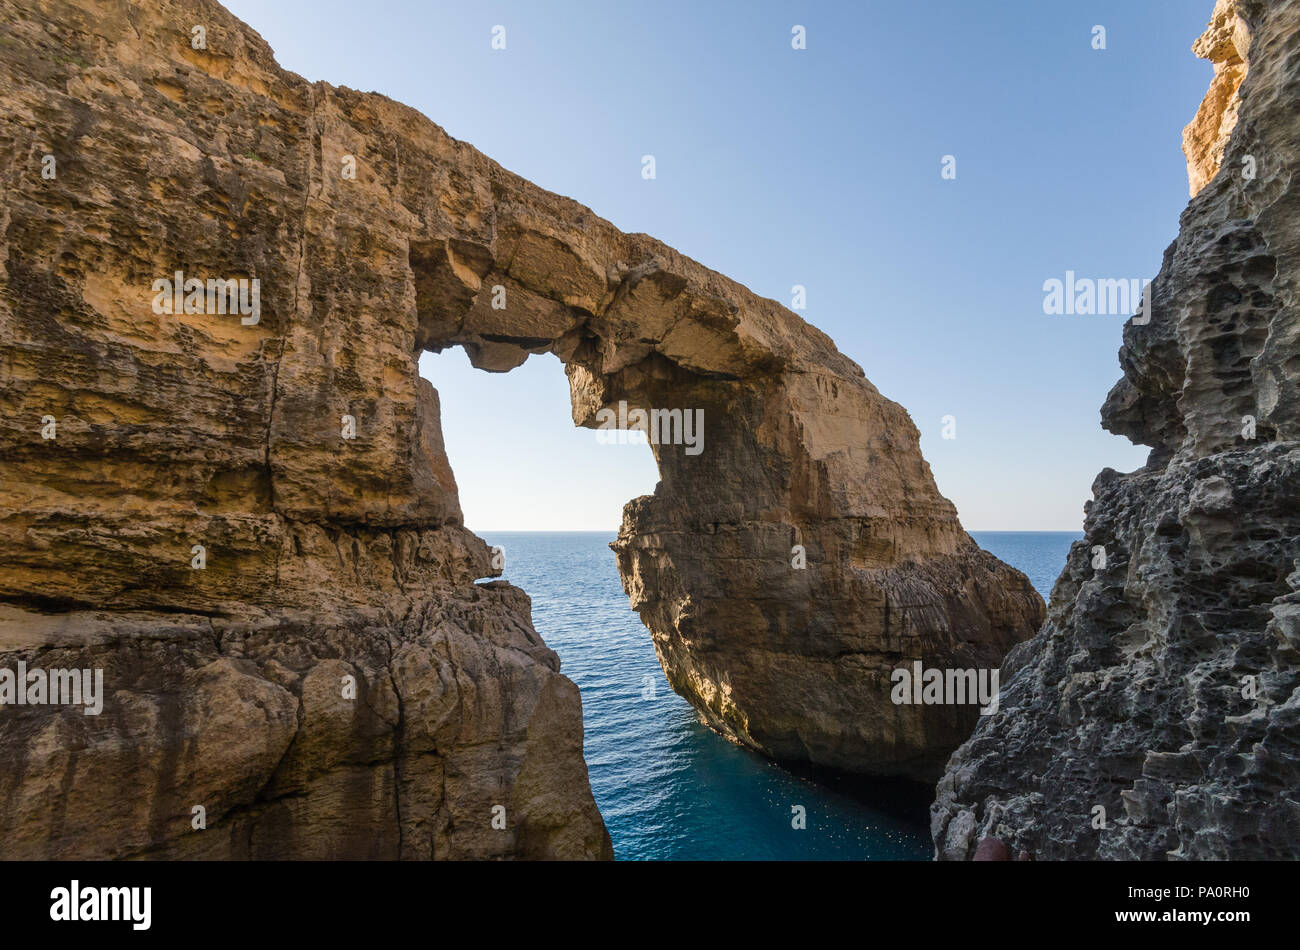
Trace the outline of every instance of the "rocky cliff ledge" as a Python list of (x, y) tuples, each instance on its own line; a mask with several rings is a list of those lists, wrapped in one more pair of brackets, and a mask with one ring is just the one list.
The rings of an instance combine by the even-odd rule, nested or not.
[(968, 859), (986, 836), (1040, 858), (1300, 858), (1300, 341), (1300, 2), (1223, 0), (1196, 51), (1220, 64), (1239, 56), (1239, 106), (1223, 84), (1221, 68), (1193, 126), (1215, 131), (1187, 137), (1190, 181), (1212, 176), (1190, 203), (1155, 282), (1150, 324), (1126, 326), (1120, 360), (1124, 374), (1102, 408), (1103, 426), (1153, 448), (1147, 467), (1128, 475), (1105, 470), (1095, 482), (1082, 541), (1074, 546), (1050, 600), (1048, 621), (1039, 636), (1011, 651), (1003, 668), (1003, 706), (952, 756), (932, 810), (932, 828), (939, 858)]
[(105, 670), (103, 714), (44, 705), (0, 709), (0, 857), (609, 857), (611, 847), (587, 785), (578, 693), (530, 625), (528, 598), (496, 577), (486, 546), (462, 527), (455, 482), (441, 442), (437, 393), (416, 372), (419, 352), (462, 345), (478, 367), (501, 372), (548, 351), (565, 361), (578, 425), (617, 405), (704, 412), (703, 452), (655, 446), (662, 479), (654, 496), (631, 501), (615, 549), (628, 594), (650, 629), (670, 680), (718, 730), (771, 755), (860, 771), (933, 777), (976, 719), (975, 707), (892, 705), (889, 672), (917, 660), (929, 667), (990, 667), (1038, 626), (1044, 607), (1023, 576), (976, 547), (934, 485), (910, 419), (823, 336), (791, 313), (642, 235), (625, 235), (584, 207), (513, 176), (410, 109), (380, 96), (308, 82), (279, 68), (259, 35), (206, 0), (0, 2), (0, 45), (0, 440), (0, 666)]

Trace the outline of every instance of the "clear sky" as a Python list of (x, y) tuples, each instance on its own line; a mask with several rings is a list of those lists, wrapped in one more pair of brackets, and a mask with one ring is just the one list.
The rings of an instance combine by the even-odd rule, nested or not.
[[(1116, 357), (1124, 316), (1045, 316), (1043, 282), (1071, 270), (1083, 278), (1154, 277), (1189, 196), (1180, 136), (1210, 82), (1212, 68), (1189, 51), (1211, 15), (1213, 0), (943, 0), (830, 2), (493, 0), (232, 0), (226, 5), (268, 39), (282, 65), (309, 78), (386, 94), (422, 111), (451, 134), (545, 188), (575, 198), (625, 231), (644, 231), (760, 293), (789, 305), (793, 284), (807, 287), (805, 318), (827, 332), (881, 390), (911, 412), (937, 480), (970, 530), (1071, 530), (1079, 528), (1092, 480), (1101, 467), (1134, 470), (1147, 452), (1100, 430), (1098, 409), (1119, 373)], [(442, 393), (446, 439), (471, 529), (613, 529), (626, 499), (651, 491), (657, 478), (648, 447), (598, 445), (592, 432), (572, 427), (563, 368), (553, 356), (535, 357), (507, 376), (474, 371), (460, 349), (422, 360), (422, 371)], [(657, 178), (643, 180), (640, 157), (655, 155)], [(790, 46), (795, 24), (806, 27), (806, 50)], [(944, 155), (956, 157), (956, 179), (940, 177)], [(945, 415), (956, 417), (956, 439), (941, 438)], [(490, 48), (496, 25), (505, 26), (506, 49)], [(1096, 25), (1105, 26), (1106, 50), (1093, 49)]]

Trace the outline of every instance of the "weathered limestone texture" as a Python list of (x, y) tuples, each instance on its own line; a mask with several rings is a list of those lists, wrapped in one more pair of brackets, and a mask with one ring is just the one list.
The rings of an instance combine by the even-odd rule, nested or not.
[[(613, 850), (587, 783), (579, 693), (532, 627), (528, 597), (504, 582), (474, 583), (495, 574), (486, 545), (463, 528), (456, 487), (442, 444), (437, 393), (416, 372), (433, 246), (447, 267), (450, 216), (490, 206), (487, 180), (463, 182), (460, 155), (473, 155), (414, 114), (385, 100), (314, 86), (279, 69), (262, 39), (211, 2), (0, 2), (0, 478), (0, 667), (102, 668), (106, 695), (101, 716), (53, 705), (0, 708), (0, 858), (611, 858)], [(219, 313), (155, 313), (152, 282), (181, 272), (196, 279), (259, 279), (259, 321)], [(358, 180), (340, 179), (342, 153), (358, 155)], [(206, 25), (207, 50), (191, 48), (191, 25)], [(192, 570), (193, 545), (205, 547), (206, 569)], [(43, 155), (55, 155), (55, 178), (41, 178)], [(344, 415), (355, 418), (356, 439), (343, 439)], [(206, 809), (206, 830), (194, 830), (194, 806)], [(495, 805), (505, 807), (505, 829), (491, 827)], [(41, 438), (44, 416), (56, 420), (55, 438)]]
[(1193, 197), (1217, 174), (1230, 136), (1237, 123), (1240, 100), (1239, 90), (1246, 73), (1246, 59), (1250, 44), (1249, 27), (1239, 13), (1237, 0), (1218, 0), (1209, 26), (1193, 47), (1195, 54), (1213, 63), (1215, 75), (1198, 111), (1183, 133), (1183, 150), (1187, 160), (1190, 192)]
[[(208, 0), (0, 0), (0, 605), (0, 664), (105, 670), (104, 714), (50, 706), (4, 707), (0, 720), (0, 857), (610, 857), (610, 843), (587, 786), (578, 692), (531, 626), (526, 595), (495, 577), (486, 545), (465, 529), (440, 431), (438, 394), (416, 372), (420, 352), (462, 345), (478, 367), (501, 372), (548, 351), (566, 363), (577, 425), (618, 404), (704, 412), (704, 450), (655, 446), (662, 479), (655, 494), (629, 503), (616, 547), (624, 582), (672, 682), (716, 729), (772, 756), (867, 772), (933, 777), (976, 719), (975, 706), (893, 706), (888, 675), (895, 666), (990, 667), (1040, 624), (1044, 607), (1024, 577), (975, 546), (934, 484), (910, 419), (822, 334), (785, 310), (644, 235), (625, 235), (584, 207), (514, 176), (410, 109), (381, 96), (310, 82), (280, 69), (257, 33)], [(153, 285), (154, 281), (258, 280), (258, 307), (220, 314), (199, 295), (177, 309)], [(192, 830), (193, 807), (206, 808), (207, 830)], [(492, 828), (493, 806), (504, 805), (507, 828)]]
[[(1103, 426), (1153, 448), (1147, 467), (1128, 475), (1102, 471), (1087, 510), (1086, 539), (1075, 546), (1051, 597), (1048, 620), (1040, 635), (1012, 650), (1003, 667), (1003, 704), (952, 757), (932, 809), (932, 828), (939, 858), (968, 859), (982, 837), (990, 836), (1039, 858), (1218, 859), (1300, 857), (1300, 313), (1300, 109), (1300, 1), (1221, 2), (1196, 52), (1223, 48), (1224, 36), (1248, 36), (1239, 113), (1220, 163), (1188, 150), (1194, 190), (1199, 168), (1222, 167), (1191, 201), (1155, 280), (1150, 324), (1126, 326), (1120, 360), (1124, 374), (1102, 407)], [(1105, 827), (1093, 827), (1096, 806), (1105, 809)], [(1245, 175), (1247, 155), (1256, 158), (1257, 177)], [(1091, 566), (1098, 548), (1105, 548), (1105, 567)]]

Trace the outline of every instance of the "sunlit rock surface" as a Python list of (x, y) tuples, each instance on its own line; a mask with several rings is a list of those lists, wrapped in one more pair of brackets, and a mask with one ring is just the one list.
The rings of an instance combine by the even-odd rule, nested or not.
[[(820, 333), (786, 310), (645, 236), (623, 234), (582, 206), (514, 176), (410, 109), (381, 96), (309, 82), (278, 67), (264, 40), (213, 3), (10, 0), (0, 5), (0, 383), (0, 664), (105, 670), (104, 714), (38, 705), (0, 710), (0, 857), (609, 857), (611, 847), (587, 785), (578, 692), (531, 626), (527, 597), (500, 581), (486, 545), (463, 528), (434, 390), (416, 374), (420, 351), (462, 345), (478, 367), (502, 372), (543, 351), (566, 362), (576, 424), (594, 426), (617, 404), (704, 413), (703, 444), (655, 446), (662, 479), (655, 495), (630, 502), (615, 549), (630, 601), (648, 625), (669, 679), (717, 730), (772, 756), (863, 772), (933, 778), (976, 719), (976, 706), (893, 705), (889, 677), (895, 666), (990, 667), (1040, 623), (1044, 607), (1024, 577), (976, 547), (934, 485), (911, 421)], [(186, 312), (156, 301), (155, 280), (258, 280), (257, 313)]]

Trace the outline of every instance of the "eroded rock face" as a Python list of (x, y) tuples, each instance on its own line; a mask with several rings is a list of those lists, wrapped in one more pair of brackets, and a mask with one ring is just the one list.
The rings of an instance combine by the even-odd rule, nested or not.
[[(101, 716), (53, 705), (0, 708), (0, 858), (609, 858), (613, 851), (586, 781), (579, 694), (531, 626), (528, 597), (502, 582), (474, 583), (495, 574), (486, 545), (463, 528), (455, 483), (442, 446), (437, 393), (417, 376), (417, 293), (407, 237), (426, 233), (419, 216), (465, 195), (422, 178), (381, 133), (354, 131), (348, 113), (391, 130), (412, 123), (412, 114), (379, 98), (337, 94), (279, 70), (260, 37), (211, 3), (103, 4), (3, 3), (0, 42), (0, 442), (0, 668), (103, 669), (106, 696)], [(188, 277), (260, 280), (260, 320), (246, 324), (239, 314), (155, 313), (152, 282), (179, 271)], [(453, 177), (461, 148), (421, 120), (423, 163)], [(339, 179), (341, 152), (359, 153), (359, 181)], [(409, 207), (388, 184), (399, 179), (422, 200)], [(375, 171), (371, 147), (405, 163)], [(206, 25), (207, 50), (191, 48), (192, 25)], [(355, 418), (356, 439), (343, 438), (344, 416)], [(41, 177), (45, 154), (55, 156), (54, 177)], [(205, 569), (193, 569), (194, 545), (204, 547)]]
[[(1211, 29), (1240, 17), (1251, 39), (1239, 114), (1218, 173), (1190, 203), (1156, 280), (1150, 324), (1126, 326), (1120, 360), (1124, 373), (1103, 407), (1103, 426), (1154, 448), (1146, 468), (1126, 476), (1106, 470), (1096, 480), (1081, 542), (1075, 545), (1051, 598), (1048, 621), (1040, 635), (1012, 650), (1003, 668), (1003, 704), (952, 757), (932, 808), (932, 828), (939, 858), (970, 859), (979, 840), (990, 835), (1040, 858), (1300, 858), (1300, 429), (1300, 318), (1296, 294), (1300, 273), (1300, 111), (1300, 2), (1220, 2)], [(1257, 158), (1254, 180), (1241, 174), (1247, 154)], [(1095, 548), (1105, 548), (1105, 566), (1093, 567)]]
[[(0, 664), (106, 670), (104, 715), (50, 707), (0, 710), (0, 816), (4, 857), (608, 857), (611, 848), (586, 783), (578, 694), (530, 625), (527, 597), (495, 577), (486, 546), (463, 528), (432, 387), (417, 376), (418, 353), (461, 344), (478, 367), (501, 372), (545, 351), (565, 361), (577, 424), (591, 426), (616, 405), (704, 412), (703, 451), (656, 445), (662, 480), (655, 495), (630, 502), (616, 548), (626, 589), (650, 629), (670, 680), (717, 729), (770, 755), (868, 772), (932, 777), (972, 726), (977, 707), (892, 705), (889, 675), (896, 666), (989, 667), (1038, 625), (1043, 605), (1024, 577), (975, 547), (934, 485), (911, 421), (820, 333), (787, 311), (645, 236), (623, 234), (585, 208), (509, 173), (404, 105), (285, 73), (257, 34), (209, 2), (156, 0), (112, 8), (90, 0), (6, 1), (1, 45), (0, 342), (4, 496), (0, 508)], [(155, 280), (259, 280), (258, 318), (156, 306)], [(206, 808), (207, 831), (192, 831), (192, 807)], [(506, 829), (492, 828), (493, 805), (505, 806)]]
[(1237, 0), (1218, 0), (1206, 31), (1192, 47), (1196, 55), (1211, 62), (1216, 73), (1197, 113), (1183, 132), (1183, 150), (1187, 159), (1190, 194), (1194, 197), (1219, 171), (1228, 140), (1237, 122), (1240, 99), (1239, 90), (1246, 73), (1246, 60), (1250, 43), (1249, 27), (1239, 13)]

